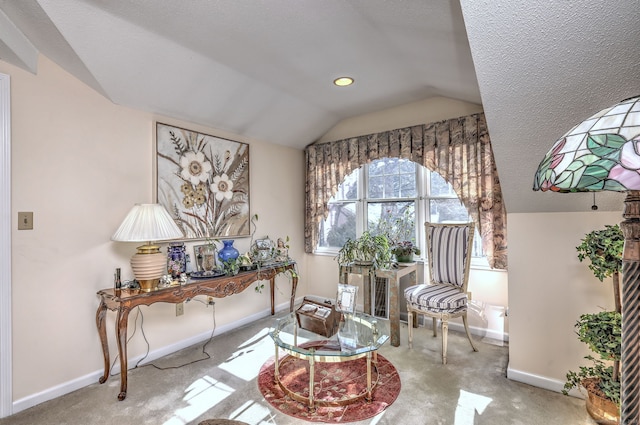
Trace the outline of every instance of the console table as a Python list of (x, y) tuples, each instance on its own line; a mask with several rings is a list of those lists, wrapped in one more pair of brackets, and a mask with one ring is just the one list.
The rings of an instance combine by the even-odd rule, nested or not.
[(364, 299), (364, 312), (371, 315), (371, 289), (376, 277), (386, 278), (389, 282), (388, 290), (389, 304), (389, 314), (391, 345), (395, 347), (400, 345), (400, 309), (399, 305), (400, 301), (399, 286), (400, 278), (409, 274), (411, 281), (409, 286), (417, 284), (417, 267), (415, 263), (413, 264), (392, 269), (374, 269), (370, 266), (349, 265), (340, 267), (339, 283), (348, 283), (348, 278), (349, 274), (355, 274), (362, 275), (363, 279)]
[(296, 290), (298, 279), (295, 270), (295, 263), (288, 263), (279, 265), (263, 266), (258, 270), (241, 272), (234, 276), (222, 276), (209, 279), (191, 279), (184, 285), (162, 288), (149, 292), (144, 292), (138, 289), (104, 289), (97, 292), (100, 302), (96, 314), (96, 322), (101, 342), (104, 359), (104, 375), (98, 380), (102, 385), (109, 377), (110, 361), (105, 319), (107, 310), (117, 311), (115, 328), (121, 371), (121, 387), (117, 399), (121, 401), (126, 399), (128, 366), (127, 355), (127, 337), (128, 317), (131, 310), (140, 305), (151, 305), (155, 303), (162, 302), (177, 304), (199, 295), (211, 296), (217, 298), (221, 298), (242, 292), (256, 281), (270, 280), (271, 314), (274, 314), (275, 277), (279, 274), (290, 272), (292, 279), (292, 287), (290, 301), (290, 312), (293, 312)]

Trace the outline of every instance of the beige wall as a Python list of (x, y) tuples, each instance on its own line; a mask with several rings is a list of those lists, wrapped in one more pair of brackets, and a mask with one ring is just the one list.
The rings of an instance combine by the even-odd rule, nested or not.
[[(137, 244), (110, 242), (110, 237), (134, 203), (153, 202), (154, 125), (157, 120), (248, 143), (251, 150), (251, 212), (259, 215), (256, 236), (291, 236), (291, 255), (299, 260), (300, 274), (305, 275), (303, 245), (303, 179), (290, 176), (303, 176), (303, 152), (255, 140), (247, 140), (232, 134), (115, 105), (68, 74), (46, 58), (41, 56), (36, 76), (0, 61), (0, 71), (11, 76), (12, 160), (12, 244), (13, 398), (20, 408), (42, 400), (39, 394), (78, 380), (82, 386), (96, 381), (102, 367), (102, 357), (95, 321), (98, 289), (112, 286), (114, 269), (121, 266), (124, 279), (132, 277), (129, 262)], [(174, 305), (161, 304), (140, 308), (144, 315), (144, 329), (152, 352), (210, 333), (212, 326), (211, 308), (195, 301), (185, 304), (185, 316), (176, 317)], [(268, 291), (258, 294), (250, 288), (244, 293), (216, 301), (217, 330), (252, 316), (266, 314), (269, 304)], [(17, 211), (34, 211), (34, 230), (17, 232)], [(138, 331), (129, 344), (129, 359), (137, 359), (147, 348)], [(277, 304), (285, 304), (291, 283), (284, 277), (278, 280)], [(112, 360), (116, 353), (113, 332), (113, 316), (110, 312), (108, 326)], [(246, 237), (235, 242), (241, 251), (247, 250), (249, 242)], [(301, 279), (299, 295), (306, 291), (305, 281)], [(130, 330), (134, 327), (135, 310), (131, 315)]]
[(566, 372), (570, 369), (576, 370), (579, 364), (586, 364), (582, 357), (590, 353), (585, 344), (578, 341), (573, 326), (581, 314), (613, 308), (613, 294), (610, 279), (602, 283), (593, 276), (588, 268), (588, 262), (578, 262), (576, 249), (584, 235), (593, 230), (604, 228), (604, 224), (615, 224), (621, 221), (621, 212), (586, 212), (574, 213), (508, 214), (509, 253), (509, 297), (510, 347), (509, 377), (535, 385), (559, 391), (564, 383)]

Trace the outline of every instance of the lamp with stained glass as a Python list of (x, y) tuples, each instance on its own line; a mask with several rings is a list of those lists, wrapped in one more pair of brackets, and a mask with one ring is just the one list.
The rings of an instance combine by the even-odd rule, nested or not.
[(183, 233), (164, 207), (159, 204), (136, 204), (129, 212), (120, 226), (111, 239), (115, 241), (132, 242), (146, 242), (146, 244), (138, 247), (137, 252), (131, 259), (131, 265), (134, 275), (142, 290), (148, 292), (156, 288), (162, 275), (165, 274), (167, 259), (160, 251), (160, 247), (152, 242), (176, 239), (184, 237)]
[(577, 125), (557, 141), (541, 162), (536, 173), (533, 190), (564, 192), (605, 191), (626, 192), (621, 228), (625, 237), (622, 273), (622, 341), (621, 364), (621, 424), (640, 424), (640, 213), (640, 95), (623, 101), (599, 112)]

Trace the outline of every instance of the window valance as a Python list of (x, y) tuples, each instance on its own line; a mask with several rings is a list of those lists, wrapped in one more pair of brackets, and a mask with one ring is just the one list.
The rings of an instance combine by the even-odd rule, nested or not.
[(320, 222), (328, 216), (328, 202), (346, 176), (363, 165), (375, 160), (387, 157), (395, 157), (408, 159), (440, 174), (449, 182), (475, 222), (482, 238), (483, 249), (492, 268), (507, 269), (506, 213), (484, 114), (480, 113), (467, 116), (326, 143), (309, 145), (305, 151), (306, 162), (305, 231), (305, 252), (312, 253), (317, 245)]

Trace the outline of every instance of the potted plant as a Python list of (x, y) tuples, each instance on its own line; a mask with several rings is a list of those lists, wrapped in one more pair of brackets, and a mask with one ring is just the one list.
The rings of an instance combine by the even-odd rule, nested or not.
[(375, 268), (382, 268), (389, 267), (391, 263), (391, 249), (388, 238), (385, 234), (380, 234), (374, 235), (369, 231), (365, 231), (359, 238), (353, 239), (349, 238), (339, 251), (336, 259), (340, 265), (354, 264), (361, 265), (370, 265)]
[(605, 278), (612, 277), (614, 302), (616, 311), (621, 313), (621, 300), (620, 293), (619, 274), (622, 268), (622, 254), (624, 242), (624, 237), (619, 225), (606, 225), (604, 230), (593, 231), (587, 234), (580, 245), (576, 248), (578, 252), (578, 259), (581, 261), (588, 258), (590, 261), (589, 268), (593, 273), (596, 278), (603, 282)]
[(390, 245), (392, 254), (396, 256), (396, 261), (400, 263), (406, 263), (413, 262), (414, 255), (420, 255), (420, 250), (415, 243), (415, 230), (413, 216), (414, 213), (413, 208), (404, 208), (402, 214), (392, 219), (393, 215), (391, 210), (387, 210), (387, 215), (388, 219), (381, 219), (377, 225), (377, 232), (387, 235)]
[(419, 256), (421, 252), (419, 248), (411, 241), (405, 240), (407, 241), (396, 242), (392, 247), (391, 252), (396, 256), (396, 260), (400, 263), (404, 263), (413, 262), (414, 254)]
[(589, 268), (601, 282), (608, 277), (612, 277), (615, 311), (604, 311), (594, 314), (583, 314), (575, 325), (579, 340), (587, 344), (592, 351), (600, 357), (598, 359), (590, 355), (585, 357), (592, 362), (592, 366), (581, 366), (578, 372), (572, 371), (567, 373), (567, 380), (563, 391), (566, 395), (571, 388), (582, 386), (587, 392), (587, 410), (598, 424), (619, 424), (620, 386), (621, 319), (621, 307), (619, 277), (622, 266), (622, 253), (624, 242), (624, 237), (618, 225), (607, 225), (604, 230), (593, 231), (586, 235), (582, 242), (577, 248), (579, 260), (590, 259)]
[[(576, 325), (579, 340), (586, 343), (593, 352), (599, 355), (599, 359), (590, 355), (585, 357), (592, 362), (592, 366), (581, 366), (578, 372), (573, 371), (567, 372), (563, 393), (567, 394), (568, 390), (581, 386), (587, 391), (586, 407), (589, 413), (597, 423), (607, 425), (614, 425), (619, 423), (620, 390), (620, 368), (621, 332), (621, 314), (614, 311), (603, 311), (599, 313), (581, 315)], [(605, 365), (604, 361), (610, 362)]]

